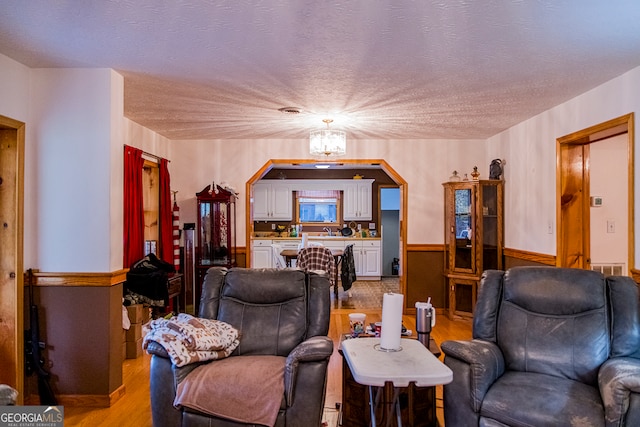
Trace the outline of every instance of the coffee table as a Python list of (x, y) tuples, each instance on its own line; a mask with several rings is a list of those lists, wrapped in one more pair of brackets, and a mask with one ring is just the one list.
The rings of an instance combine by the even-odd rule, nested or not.
[[(389, 352), (377, 350), (380, 342), (380, 338), (360, 338), (345, 340), (340, 344), (344, 358), (355, 381), (368, 387), (369, 413), (372, 427), (377, 426), (376, 409), (383, 395), (390, 395), (382, 412), (387, 425), (391, 425), (394, 413), (398, 427), (402, 425), (401, 407), (399, 398), (401, 389), (419, 387), (433, 390), (433, 386), (446, 384), (452, 381), (452, 371), (440, 361), (425, 347), (419, 341), (412, 339), (401, 339), (401, 351)], [(343, 396), (344, 401), (350, 396)], [(376, 389), (376, 395), (374, 400), (374, 389)], [(413, 424), (412, 416), (409, 424)]]

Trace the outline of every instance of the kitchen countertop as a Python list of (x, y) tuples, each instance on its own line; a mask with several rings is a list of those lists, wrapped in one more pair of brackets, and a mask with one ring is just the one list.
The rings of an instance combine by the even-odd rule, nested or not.
[[(351, 236), (347, 237), (343, 236), (327, 236), (313, 235), (309, 235), (309, 240), (345, 240), (349, 241), (354, 240), (381, 240), (381, 237), (367, 237)], [(271, 237), (265, 236), (253, 236), (252, 239), (255, 240), (263, 239), (266, 240), (301, 240), (301, 237), (279, 237), (275, 236)]]

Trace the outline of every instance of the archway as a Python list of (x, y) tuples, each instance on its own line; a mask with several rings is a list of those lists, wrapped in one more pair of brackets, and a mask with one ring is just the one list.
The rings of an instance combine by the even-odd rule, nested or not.
[[(400, 197), (400, 224), (399, 228), (400, 242), (400, 246), (399, 250), (400, 256), (399, 283), (401, 293), (406, 295), (406, 278), (403, 272), (407, 257), (407, 240), (406, 236), (407, 230), (407, 196), (408, 192), (407, 183), (384, 159), (340, 159), (339, 161), (327, 162), (323, 161), (322, 164), (333, 164), (345, 168), (356, 169), (360, 167), (376, 167), (383, 171), (395, 182), (399, 189)], [(245, 203), (246, 209), (246, 247), (251, 248), (251, 237), (254, 231), (252, 214), (253, 210), (252, 202), (253, 198), (253, 185), (268, 173), (272, 169), (284, 166), (299, 165), (305, 165), (307, 166), (319, 163), (318, 161), (311, 159), (272, 159), (267, 162), (247, 181), (245, 194), (246, 199)], [(247, 249), (247, 266), (251, 265), (251, 251)]]

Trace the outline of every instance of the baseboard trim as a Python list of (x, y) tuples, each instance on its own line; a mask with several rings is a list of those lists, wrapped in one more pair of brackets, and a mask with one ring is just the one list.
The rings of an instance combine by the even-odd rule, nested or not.
[(93, 407), (100, 408), (109, 407), (113, 405), (123, 397), (126, 393), (126, 388), (124, 384), (108, 395), (56, 395), (59, 405), (74, 407)]

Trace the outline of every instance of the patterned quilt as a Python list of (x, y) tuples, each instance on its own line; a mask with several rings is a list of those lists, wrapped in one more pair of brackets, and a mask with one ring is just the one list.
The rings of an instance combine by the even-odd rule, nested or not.
[(173, 364), (179, 367), (192, 363), (228, 357), (239, 344), (239, 331), (227, 323), (221, 321), (201, 318), (197, 318), (187, 313), (181, 313), (169, 319), (162, 318), (153, 320), (148, 324), (147, 329), (143, 342), (143, 348), (146, 349), (150, 341), (154, 341), (161, 345), (167, 352)]

